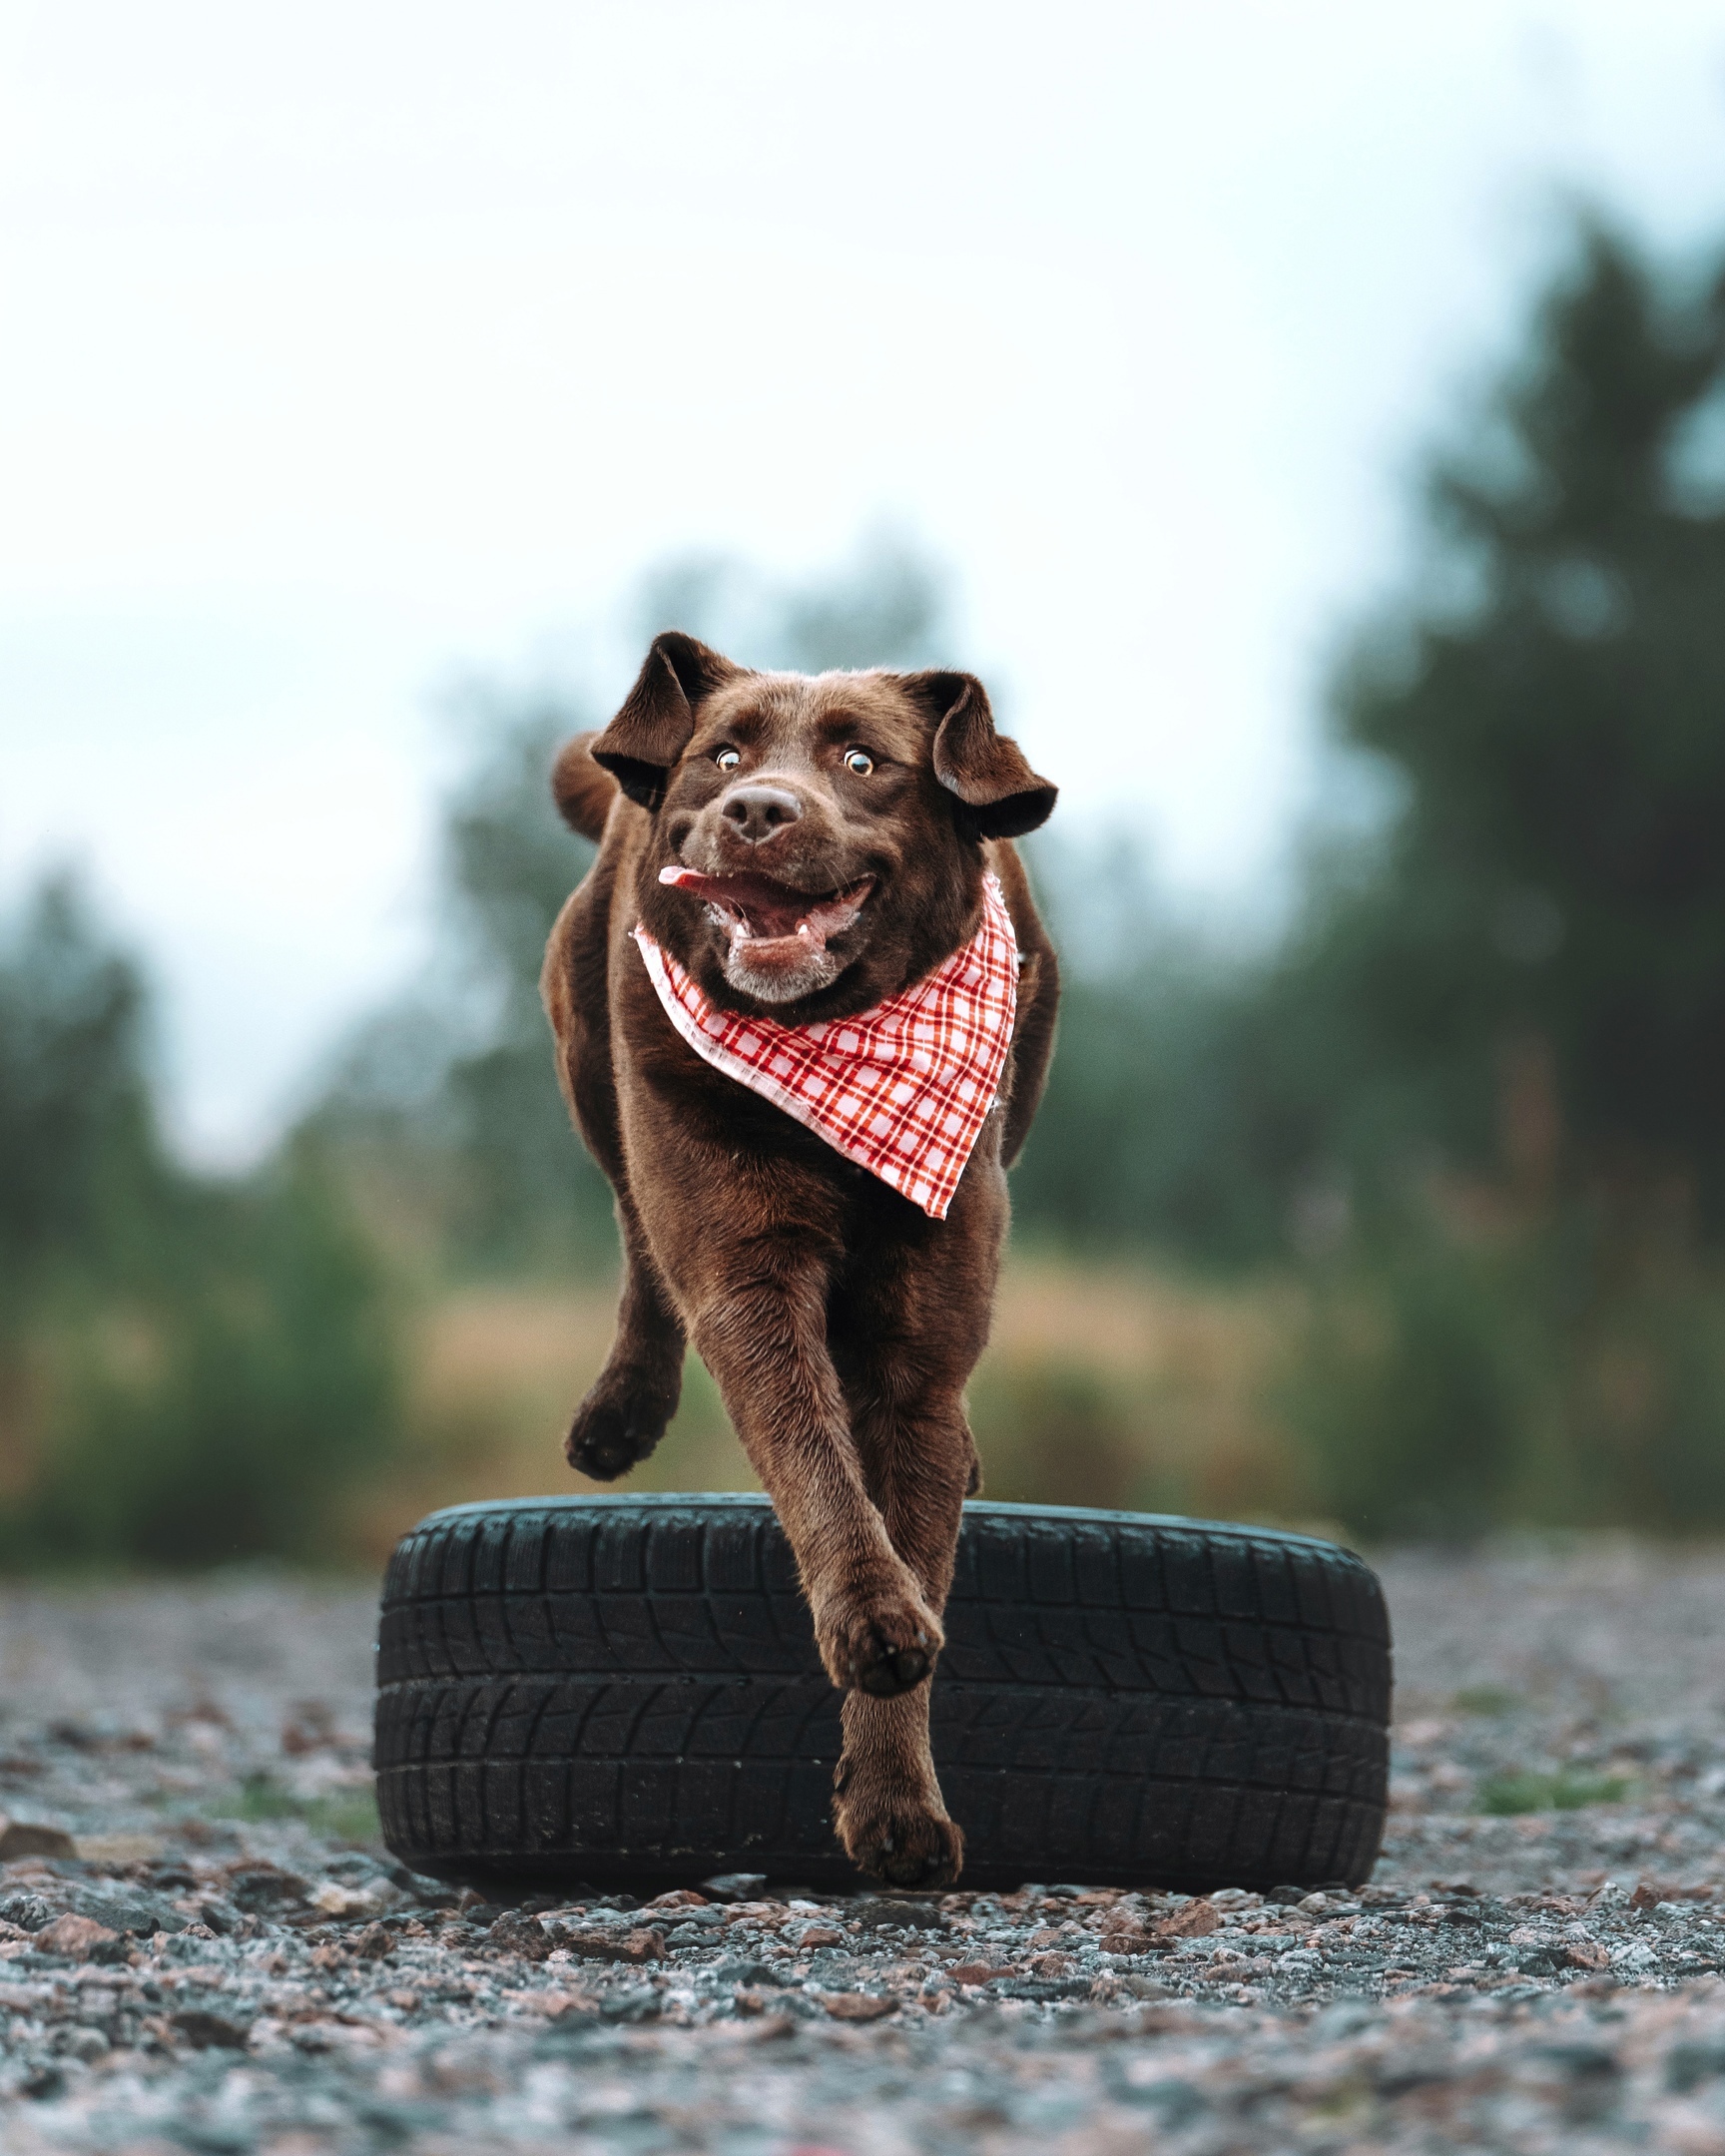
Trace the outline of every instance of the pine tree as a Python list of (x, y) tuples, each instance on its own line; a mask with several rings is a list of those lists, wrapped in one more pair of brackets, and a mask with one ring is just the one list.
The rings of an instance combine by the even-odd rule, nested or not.
[(1342, 740), (1389, 763), (1405, 796), (1379, 874), (1332, 912), (1306, 961), (1348, 1012), (1339, 1039), (1361, 1044), (1379, 1078), (1416, 1089), (1433, 1136), (1527, 1187), (1687, 1190), (1712, 1235), (1725, 1231), (1725, 357), (1722, 288), (1681, 294), (1622, 238), (1595, 224), (1584, 230), (1576, 269), (1545, 299), (1526, 361), (1501, 390), (1480, 448), (1438, 462), (1430, 490), (1440, 569), (1464, 597), (1415, 607), (1410, 621), (1367, 642), (1341, 688)]

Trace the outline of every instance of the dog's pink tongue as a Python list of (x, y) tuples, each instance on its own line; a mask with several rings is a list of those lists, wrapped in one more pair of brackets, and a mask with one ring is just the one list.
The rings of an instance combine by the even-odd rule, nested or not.
[(767, 878), (748, 875), (711, 876), (681, 864), (669, 864), (659, 870), (660, 883), (685, 889), (702, 898), (736, 904), (785, 902), (791, 894), (786, 888)]
[(770, 879), (743, 874), (713, 877), (676, 863), (660, 868), (659, 881), (680, 888), (706, 901), (718, 903), (734, 913), (746, 915), (749, 933), (790, 936), (796, 933), (801, 916), (817, 904), (816, 899)]
[(742, 874), (715, 878), (679, 864), (668, 864), (659, 870), (659, 880), (722, 907), (729, 918), (733, 946), (748, 942), (756, 959), (768, 956), (762, 945), (784, 945), (784, 955), (807, 949), (824, 950), (829, 936), (852, 925), (874, 880), (868, 877), (846, 891), (821, 896), (797, 891), (772, 879)]

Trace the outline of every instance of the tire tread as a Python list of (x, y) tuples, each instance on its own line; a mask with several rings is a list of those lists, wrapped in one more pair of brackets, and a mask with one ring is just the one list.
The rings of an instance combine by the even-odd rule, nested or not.
[[(601, 1880), (674, 1879), (738, 1868), (840, 1883), (854, 1878), (830, 1830), (831, 1780), (840, 1745), (839, 1696), (823, 1678), (790, 1547), (765, 1499), (544, 1500), (435, 1514), (401, 1541), (388, 1566), (380, 1621), (375, 1768), (386, 1841), (409, 1864), (453, 1876), (526, 1872)], [(1023, 1876), (1123, 1884), (1268, 1885), (1365, 1877), (1376, 1857), (1385, 1813), (1391, 1672), (1388, 1618), (1377, 1579), (1351, 1552), (1272, 1530), (974, 1504), (967, 1507), (930, 1716), (943, 1793), (969, 1841), (966, 1884), (1014, 1884)]]

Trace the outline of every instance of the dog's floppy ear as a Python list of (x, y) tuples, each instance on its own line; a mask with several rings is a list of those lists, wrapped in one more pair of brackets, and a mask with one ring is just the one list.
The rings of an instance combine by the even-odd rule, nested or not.
[(662, 802), (669, 770), (678, 762), (695, 729), (694, 706), (743, 670), (693, 637), (670, 630), (656, 637), (635, 683), (614, 719), (590, 746), (593, 760), (611, 774), (624, 794), (651, 811)]
[(981, 838), (1011, 838), (1027, 833), (1044, 822), (1054, 808), (1058, 789), (1034, 773), (1015, 742), (996, 733), (987, 694), (980, 681), (970, 674), (937, 670), (904, 678), (907, 686), (938, 718), (931, 757), (937, 781), (955, 797), (957, 821), (966, 834)]

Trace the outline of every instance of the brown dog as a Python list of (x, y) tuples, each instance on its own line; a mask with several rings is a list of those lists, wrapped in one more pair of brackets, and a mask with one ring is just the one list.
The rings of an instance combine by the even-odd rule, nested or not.
[[(584, 1474), (614, 1479), (652, 1451), (678, 1404), (686, 1340), (699, 1349), (794, 1548), (827, 1672), (846, 1693), (835, 1818), (846, 1851), (863, 1869), (902, 1885), (951, 1881), (961, 1867), (962, 1836), (945, 1814), (928, 1747), (928, 1692), (964, 1496), (980, 1485), (962, 1391), (986, 1340), (1008, 1205), (1004, 1170), (1021, 1148), (1045, 1080), (1058, 994), (1055, 960), (1010, 839), (1045, 820), (1056, 793), (995, 728), (982, 684), (958, 672), (781, 675), (744, 670), (685, 634), (658, 637), (635, 685), (610, 727), (563, 750), (552, 783), (565, 818), (601, 850), (551, 932), (542, 986), (576, 1127), (614, 1187), (626, 1269), (616, 1337), (604, 1369), (575, 1414), (566, 1453)], [(657, 947), (711, 1009), (802, 1028), (866, 1012), (917, 985), (982, 932), (985, 872), (997, 876), (1018, 949), (1017, 1017), (995, 1096), (943, 1220), (935, 1218), (768, 1099), (701, 1058), (674, 1025), (643, 954)]]

